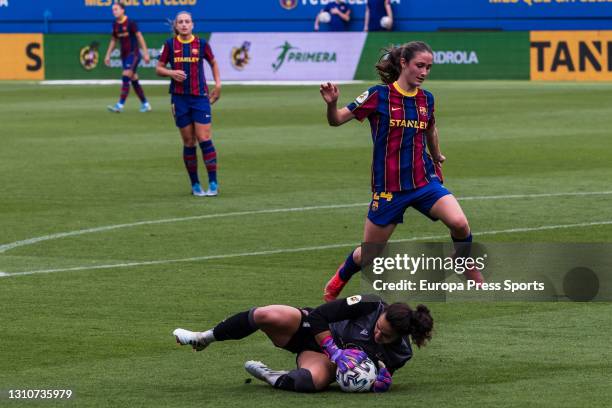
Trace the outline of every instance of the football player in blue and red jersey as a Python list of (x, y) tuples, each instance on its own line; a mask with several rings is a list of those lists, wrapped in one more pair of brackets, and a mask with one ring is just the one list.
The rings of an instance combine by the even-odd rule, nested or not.
[(145, 97), (144, 92), (139, 82), (139, 78), (137, 72), (138, 65), (142, 57), (147, 64), (150, 60), (147, 46), (142, 34), (139, 30), (136, 22), (128, 18), (125, 14), (125, 6), (121, 3), (115, 3), (112, 7), (112, 11), (115, 18), (112, 35), (104, 60), (106, 65), (110, 67), (110, 56), (118, 41), (119, 42), (122, 64), (122, 84), (120, 98), (118, 102), (114, 105), (108, 106), (108, 111), (119, 113), (123, 110), (130, 88), (130, 82), (141, 102), (140, 112), (146, 112), (151, 111), (151, 106)]
[[(393, 25), (393, 14), (390, 0), (367, 0), (364, 18), (364, 31), (378, 31), (391, 30)], [(389, 18), (391, 25), (387, 28), (381, 26), (381, 19), (385, 16)]]
[[(174, 21), (174, 29), (176, 36), (167, 40), (164, 45), (156, 70), (158, 75), (171, 78), (169, 91), (171, 95), (172, 111), (175, 121), (183, 141), (183, 158), (191, 183), (193, 196), (218, 196), (217, 169), (217, 154), (211, 138), (211, 105), (219, 99), (221, 90), (221, 80), (218, 66), (208, 41), (193, 34), (193, 22), (190, 12), (179, 12)], [(206, 192), (201, 188), (198, 176), (197, 165), (197, 154), (196, 141), (200, 146), (208, 175), (209, 186)], [(215, 86), (210, 93), (205, 79), (204, 60), (208, 63), (212, 70)]]
[[(442, 184), (441, 164), (446, 160), (440, 149), (434, 111), (434, 96), (420, 87), (429, 74), (433, 61), (433, 50), (425, 43), (415, 41), (390, 49), (380, 60), (376, 68), (383, 83), (370, 88), (345, 107), (337, 109), (339, 90), (333, 83), (321, 84), (320, 92), (327, 106), (327, 119), (330, 126), (339, 126), (355, 118), (361, 121), (367, 118), (369, 122), (374, 146), (372, 166), (372, 188), (373, 196), (365, 223), (363, 243), (386, 244), (397, 225), (402, 223), (405, 210), (409, 207), (414, 208), (434, 221), (440, 220), (449, 228), (452, 239), (455, 243), (455, 256), (465, 257), (469, 255), (472, 237), (468, 221), (455, 197)], [(361, 246), (350, 253), (327, 284), (324, 291), (324, 300), (329, 301), (335, 299), (352, 276), (372, 260), (362, 258)], [(479, 270), (472, 269), (464, 273), (466, 278), (481, 283), (483, 279)]]
[(313, 392), (325, 390), (335, 379), (336, 369), (344, 373), (369, 358), (380, 367), (375, 381), (370, 390), (374, 392), (388, 392), (392, 385), (392, 375), (412, 358), (413, 352), (411, 343), (420, 348), (431, 339), (434, 326), (434, 321), (428, 308), (422, 304), (413, 309), (404, 303), (388, 304), (375, 295), (357, 295), (323, 304), (315, 308), (298, 308), (286, 305), (274, 305), (252, 308), (229, 317), (210, 329), (199, 333), (179, 328), (172, 333), (180, 345), (189, 345), (196, 351), (201, 351), (214, 342), (243, 339), (260, 330), (266, 334), (275, 346), (296, 354), (297, 368), (289, 371), (273, 371), (260, 361), (246, 361), (245, 368), (250, 374), (278, 389), (300, 392)]
[[(333, 32), (346, 31), (351, 18), (351, 10), (350, 6), (346, 4), (345, 0), (338, 0), (329, 3), (320, 11), (330, 13), (331, 19), (328, 24), (329, 31)], [(314, 30), (319, 32), (320, 24), (319, 18), (320, 12), (315, 19)]]

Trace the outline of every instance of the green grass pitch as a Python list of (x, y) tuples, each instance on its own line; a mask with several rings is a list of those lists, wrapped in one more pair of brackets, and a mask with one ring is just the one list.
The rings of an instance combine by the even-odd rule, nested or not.
[[(115, 102), (119, 87), (60, 87), (4, 82), (0, 87), (0, 253), (1, 273), (54, 270), (60, 272), (0, 277), (0, 387), (3, 406), (283, 407), (376, 405), (394, 407), (602, 407), (612, 399), (609, 383), (612, 366), (612, 306), (608, 303), (430, 303), (437, 325), (432, 343), (394, 376), (394, 388), (385, 395), (347, 395), (334, 386), (327, 392), (308, 396), (278, 391), (259, 382), (245, 383), (244, 361), (257, 358), (276, 368), (293, 367), (294, 356), (274, 348), (260, 332), (239, 343), (216, 343), (200, 354), (176, 346), (170, 332), (176, 327), (206, 329), (232, 313), (258, 305), (277, 303), (313, 307), (321, 302), (322, 286), (353, 244), (360, 241), (369, 193), (371, 145), (368, 124), (351, 123), (339, 128), (328, 128), (317, 87), (224, 87), (221, 100), (214, 108), (214, 138), (219, 156), (220, 197), (191, 198), (165, 86), (145, 86), (154, 112), (140, 115), (133, 91), (122, 115), (106, 113), (105, 106)], [(594, 192), (599, 194), (465, 200), (462, 204), (475, 233), (499, 231), (481, 238), (486, 242), (612, 242), (612, 171), (610, 126), (612, 83), (449, 82), (427, 82), (435, 97), (447, 186), (459, 197)], [(394, 239), (446, 234), (445, 228), (410, 210)], [(74, 401), (7, 401), (6, 389), (73, 389)], [(359, 95), (369, 84), (341, 85), (342, 104)], [(60, 237), (52, 234), (143, 222)], [(345, 293), (354, 293), (360, 286), (356, 278)], [(515, 228), (533, 228), (521, 233), (503, 232)], [(595, 225), (569, 228), (560, 226), (583, 223)]]

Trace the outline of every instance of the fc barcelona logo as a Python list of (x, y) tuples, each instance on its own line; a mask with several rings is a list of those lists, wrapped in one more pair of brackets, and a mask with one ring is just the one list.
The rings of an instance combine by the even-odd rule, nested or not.
[(192, 54), (197, 55), (198, 55), (198, 51), (199, 52), (197, 48), (193, 48), (195, 49), (192, 49)]
[(279, 0), (280, 2), (280, 4), (284, 9), (289, 10), (294, 9), (297, 5), (297, 0)]
[(419, 109), (419, 113), (422, 115), (427, 115), (427, 108), (424, 106), (420, 106)]

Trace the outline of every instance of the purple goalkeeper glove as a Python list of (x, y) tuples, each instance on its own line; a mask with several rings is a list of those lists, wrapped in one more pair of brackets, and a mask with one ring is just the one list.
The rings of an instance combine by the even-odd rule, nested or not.
[(379, 362), (379, 370), (375, 381), (372, 387), (372, 391), (377, 393), (384, 392), (388, 391), (392, 384), (392, 378), (390, 373), (382, 362)]
[(344, 373), (348, 370), (353, 368), (360, 363), (364, 361), (367, 357), (365, 352), (355, 349), (340, 349), (334, 342), (332, 336), (327, 336), (321, 344), (324, 352), (331, 361), (336, 364), (339, 370)]

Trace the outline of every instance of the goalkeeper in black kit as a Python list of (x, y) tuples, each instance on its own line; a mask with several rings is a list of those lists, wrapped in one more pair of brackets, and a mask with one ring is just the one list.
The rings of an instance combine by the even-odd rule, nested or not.
[(296, 354), (297, 368), (290, 371), (272, 370), (260, 361), (247, 361), (244, 368), (252, 375), (276, 388), (299, 392), (313, 392), (325, 390), (335, 379), (336, 368), (344, 373), (369, 358), (380, 367), (372, 392), (384, 392), (390, 390), (393, 372), (402, 367), (412, 356), (411, 342), (421, 348), (430, 339), (433, 328), (433, 319), (427, 307), (419, 304), (415, 310), (403, 303), (387, 304), (375, 295), (358, 295), (343, 299), (339, 299), (314, 308), (298, 308), (286, 305), (272, 305), (254, 308), (233, 315), (209, 330), (200, 333), (178, 328), (172, 333), (180, 345), (191, 345), (194, 350), (201, 351), (215, 341), (238, 340), (246, 337), (259, 330), (263, 331), (270, 339), (274, 345)]

